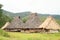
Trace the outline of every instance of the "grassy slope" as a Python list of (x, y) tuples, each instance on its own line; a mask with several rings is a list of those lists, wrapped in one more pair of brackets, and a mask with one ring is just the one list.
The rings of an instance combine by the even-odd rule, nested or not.
[(1, 37), (3, 38), (3, 40), (5, 39), (8, 40), (60, 40), (60, 33), (50, 34), (42, 33), (44, 34), (40, 33), (24, 33), (12, 32), (8, 32), (10, 36), (10, 38)]

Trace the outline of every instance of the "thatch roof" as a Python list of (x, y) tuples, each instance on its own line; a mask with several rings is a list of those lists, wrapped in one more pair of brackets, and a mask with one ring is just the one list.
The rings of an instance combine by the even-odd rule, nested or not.
[(31, 13), (28, 17), (28, 19), (25, 24), (25, 28), (38, 28), (38, 27), (41, 23), (41, 22), (37, 14), (38, 13)]
[(41, 28), (52, 29), (60, 29), (60, 26), (59, 25), (52, 16), (50, 16), (38, 27)]
[(10, 28), (8, 29), (15, 28), (23, 28), (24, 23), (21, 21), (20, 17), (14, 17), (14, 18), (8, 26), (4, 28)]
[(3, 29), (7, 27), (10, 23), (9, 22), (5, 22), (7, 23), (0, 29)]

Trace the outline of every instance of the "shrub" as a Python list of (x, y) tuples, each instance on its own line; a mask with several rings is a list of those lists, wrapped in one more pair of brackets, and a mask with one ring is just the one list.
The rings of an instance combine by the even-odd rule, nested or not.
[(8, 33), (0, 29), (0, 35), (5, 37), (9, 37)]

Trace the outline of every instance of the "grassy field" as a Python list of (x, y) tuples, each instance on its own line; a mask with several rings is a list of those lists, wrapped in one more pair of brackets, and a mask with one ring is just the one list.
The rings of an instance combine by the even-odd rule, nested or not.
[(7, 33), (11, 36), (10, 37), (6, 37), (0, 36), (0, 40), (60, 40), (60, 33), (51, 34), (43, 33), (26, 33), (14, 32), (9, 32)]

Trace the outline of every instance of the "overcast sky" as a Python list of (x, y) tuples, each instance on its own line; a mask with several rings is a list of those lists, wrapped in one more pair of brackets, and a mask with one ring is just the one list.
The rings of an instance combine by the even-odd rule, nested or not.
[(0, 3), (4, 5), (3, 8), (5, 10), (16, 13), (17, 12), (23, 12), (28, 11), (40, 13), (47, 14), (60, 14), (60, 0), (0, 0)]

